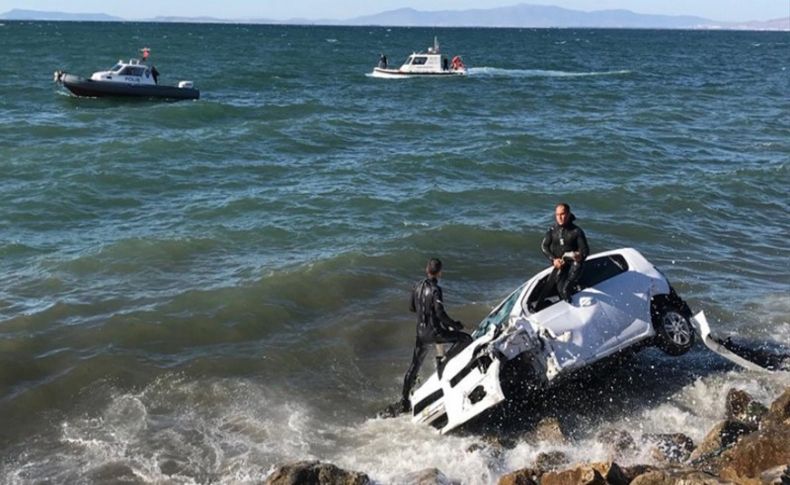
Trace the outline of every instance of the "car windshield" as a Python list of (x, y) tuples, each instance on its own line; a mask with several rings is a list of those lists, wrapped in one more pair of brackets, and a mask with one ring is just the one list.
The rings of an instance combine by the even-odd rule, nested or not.
[(511, 312), (526, 284), (526, 282), (520, 286), (512, 293), (485, 318), (481, 322), (473, 334), (473, 338), (477, 338), (488, 332), (491, 327), (501, 327), (506, 323)]

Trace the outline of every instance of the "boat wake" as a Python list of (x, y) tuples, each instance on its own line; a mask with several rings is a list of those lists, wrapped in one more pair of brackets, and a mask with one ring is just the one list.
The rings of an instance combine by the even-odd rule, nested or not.
[(574, 77), (613, 76), (625, 75), (632, 74), (630, 70), (603, 71), (583, 72), (575, 72), (551, 70), (529, 69), (508, 69), (489, 67), (474, 67), (469, 69), (468, 76), (493, 78), (500, 77), (514, 78), (535, 77), (555, 77), (559, 78)]

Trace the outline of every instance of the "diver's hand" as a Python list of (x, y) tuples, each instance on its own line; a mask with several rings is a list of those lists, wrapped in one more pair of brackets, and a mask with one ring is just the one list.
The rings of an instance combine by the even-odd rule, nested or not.
[(577, 263), (582, 261), (582, 257), (581, 253), (577, 251), (578, 252), (574, 252), (574, 259)]
[(564, 260), (561, 258), (557, 258), (553, 260), (553, 267), (556, 269), (560, 269), (564, 264)]

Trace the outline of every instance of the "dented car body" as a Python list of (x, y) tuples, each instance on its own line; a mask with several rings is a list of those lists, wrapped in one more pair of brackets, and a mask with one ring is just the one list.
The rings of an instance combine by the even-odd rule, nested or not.
[(625, 248), (591, 255), (586, 261), (570, 304), (561, 300), (555, 291), (543, 289), (548, 284), (552, 286), (552, 268), (547, 268), (518, 287), (485, 318), (473, 334), (474, 341), (445, 364), (441, 378), (435, 373), (411, 395), (413, 421), (430, 424), (445, 434), (509, 398), (524, 395), (552, 385), (582, 368), (620, 352), (654, 344), (671, 356), (682, 355), (693, 346), (695, 334), (690, 308), (676, 293), (665, 276), (635, 249)]

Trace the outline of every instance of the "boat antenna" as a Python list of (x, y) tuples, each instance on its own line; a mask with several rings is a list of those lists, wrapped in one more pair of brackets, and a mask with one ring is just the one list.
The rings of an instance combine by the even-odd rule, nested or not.
[(435, 36), (434, 39), (434, 51), (435, 53), (439, 53), (440, 49), (437, 36)]

